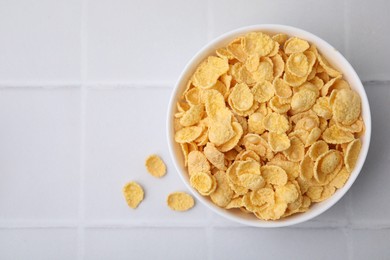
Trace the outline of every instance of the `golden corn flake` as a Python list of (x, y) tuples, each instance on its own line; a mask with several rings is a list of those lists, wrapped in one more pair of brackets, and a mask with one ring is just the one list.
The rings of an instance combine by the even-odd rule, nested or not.
[(300, 172), (299, 174), (300, 178), (306, 181), (310, 181), (312, 178), (314, 174), (314, 162), (307, 154), (300, 163)]
[(227, 60), (225, 59), (213, 56), (209, 56), (207, 60), (206, 60), (198, 67), (193, 76), (192, 81), (195, 87), (198, 87), (202, 89), (207, 89), (212, 87), (217, 81), (219, 77), (223, 74), (228, 71), (229, 67)]
[(304, 40), (294, 37), (289, 39), (284, 43), (284, 50), (286, 54), (301, 53), (305, 51), (310, 47), (308, 42)]
[(152, 176), (160, 178), (166, 174), (166, 166), (162, 160), (161, 158), (156, 155), (151, 155), (146, 159), (145, 164), (147, 170)]
[(210, 165), (206, 157), (202, 152), (198, 151), (193, 151), (188, 154), (188, 172), (190, 176), (195, 173), (202, 172), (210, 172)]
[(293, 87), (297, 87), (301, 85), (307, 80), (307, 76), (304, 76), (300, 77), (293, 74), (287, 71), (286, 71), (283, 76), (283, 80), (288, 84)]
[(190, 209), (194, 206), (195, 202), (192, 196), (184, 192), (176, 192), (169, 194), (167, 198), (167, 204), (170, 209), (177, 211), (186, 211)]
[(238, 143), (243, 134), (243, 130), (242, 125), (236, 122), (233, 122), (232, 125), (233, 131), (234, 133), (232, 138), (222, 145), (217, 148), (222, 152), (226, 152), (229, 151), (235, 147)]
[(275, 95), (281, 98), (288, 98), (292, 96), (292, 91), (290, 86), (284, 81), (280, 78), (275, 78), (275, 79), (273, 82), (274, 89)]
[(311, 145), (308, 151), (308, 154), (313, 161), (317, 160), (317, 158), (329, 150), (328, 144), (324, 141), (323, 140), (319, 140)]
[[(227, 210), (237, 209), (246, 214), (251, 214), (262, 220), (275, 220), (308, 211), (312, 203), (318, 203), (330, 197), (347, 182), (350, 175), (358, 160), (362, 144), (360, 138), (365, 132), (365, 127), (361, 112), (361, 99), (358, 93), (352, 89), (341, 73), (333, 67), (316, 47), (304, 39), (281, 34), (272, 35), (262, 32), (249, 32), (233, 40), (226, 46), (222, 46), (197, 66), (176, 104), (177, 109), (173, 116), (175, 140), (181, 147), (185, 167), (187, 167), (191, 185), (203, 196), (210, 196), (210, 200), (218, 206)], [(152, 171), (162, 173), (160, 162), (150, 161)]]
[(273, 64), (273, 77), (276, 79), (282, 76), (283, 73), (285, 68), (285, 64), (283, 59), (279, 54), (275, 54), (277, 55), (270, 57), (271, 60)]
[(294, 53), (289, 56), (289, 57), (286, 63), (286, 70), (290, 73), (294, 75), (299, 77), (303, 77), (307, 75), (309, 71), (309, 65), (307, 57), (302, 53)]
[(200, 194), (205, 195), (210, 195), (216, 188), (216, 181), (214, 176), (209, 173), (203, 172), (196, 172), (198, 173), (193, 173), (190, 177), (190, 182), (191, 186), (197, 190)]
[(291, 102), (291, 108), (294, 114), (297, 113), (303, 112), (309, 110), (315, 103), (317, 99), (318, 95), (315, 90), (308, 88), (303, 88), (296, 92), (293, 96)]
[(265, 131), (265, 127), (264, 129), (263, 124), (264, 115), (261, 113), (257, 112), (250, 115), (247, 122), (248, 124), (248, 131), (252, 133), (261, 134)]
[(225, 157), (224, 159), (224, 154), (217, 149), (214, 144), (210, 143), (206, 143), (208, 144), (204, 147), (204, 154), (210, 163), (220, 170), (225, 170), (226, 168), (224, 163)]
[(346, 169), (346, 167), (343, 167), (335, 177), (329, 184), (329, 186), (332, 186), (338, 189), (342, 188), (345, 184), (350, 176), (351, 172)]
[(326, 182), (331, 177), (328, 177), (337, 174), (340, 169), (341, 169), (343, 161), (342, 153), (336, 150), (329, 150), (329, 151), (321, 155), (316, 161), (314, 165), (314, 177), (317, 181), (317, 182), (321, 184)]
[(252, 107), (254, 99), (253, 95), (251, 91), (248, 86), (244, 83), (239, 83), (241, 84), (236, 84), (236, 85), (233, 89), (229, 97), (230, 100), (233, 108), (240, 111), (244, 111), (248, 110)]
[(323, 132), (322, 137), (325, 142), (332, 144), (339, 144), (351, 142), (354, 138), (354, 136), (351, 132), (342, 130), (336, 125), (332, 125)]
[(210, 198), (217, 206), (222, 207), (226, 207), (232, 199), (233, 195), (233, 191), (230, 187), (227, 180), (226, 173), (223, 171), (218, 171), (214, 176), (216, 180), (217, 183), (215, 191), (210, 194)]
[(183, 126), (191, 126), (196, 124), (202, 119), (204, 112), (204, 108), (203, 104), (198, 104), (200, 105), (195, 105), (190, 107), (183, 115), (180, 119), (180, 124)]
[(349, 143), (346, 149), (345, 156), (345, 160), (344, 158), (346, 169), (351, 172), (354, 168), (356, 164), (361, 148), (361, 143), (360, 139), (356, 139)]
[(305, 148), (303, 142), (297, 137), (293, 137), (290, 139), (290, 143), (291, 143), (289, 148), (283, 151), (283, 153), (286, 157), (288, 159), (291, 161), (296, 162), (298, 162), (302, 160), (304, 156), (305, 150)]
[(281, 186), (286, 184), (288, 179), (286, 172), (280, 167), (279, 166), (271, 165), (266, 165), (261, 167), (261, 173), (267, 183), (274, 185), (278, 185)]
[(271, 99), (274, 95), (274, 88), (272, 84), (268, 81), (265, 81), (261, 83), (257, 83), (257, 84), (253, 86), (252, 90), (254, 99), (259, 102), (265, 102)]
[(265, 129), (271, 132), (280, 133), (285, 133), (290, 127), (288, 120), (284, 115), (282, 115), (272, 112), (274, 113), (270, 113), (265, 117), (263, 121), (263, 125)]
[(134, 182), (128, 182), (123, 188), (123, 194), (128, 205), (130, 207), (134, 209), (138, 207), (139, 203), (140, 204), (144, 197), (144, 192), (142, 188), (138, 183)]
[(245, 52), (249, 54), (250, 55), (254, 54), (258, 54), (260, 57), (268, 55), (273, 49), (275, 44), (271, 37), (266, 34), (259, 32), (253, 32), (245, 35), (243, 39)]
[(190, 126), (192, 127), (186, 127), (181, 129), (176, 132), (175, 137), (175, 141), (179, 143), (189, 143), (193, 141), (197, 138), (202, 134), (202, 127), (194, 126)]
[(345, 125), (350, 125), (355, 122), (358, 118), (361, 112), (361, 104), (360, 97), (357, 92), (347, 89), (342, 89), (338, 91), (333, 103), (332, 108), (335, 120)]
[(289, 148), (291, 144), (290, 141), (290, 140), (286, 134), (284, 133), (280, 134), (272, 132), (271, 131), (268, 135), (268, 142), (271, 148), (274, 152), (280, 152), (285, 150)]

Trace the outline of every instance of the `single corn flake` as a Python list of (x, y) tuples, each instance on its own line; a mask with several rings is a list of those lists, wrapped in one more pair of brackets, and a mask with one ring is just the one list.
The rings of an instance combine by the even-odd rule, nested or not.
[(189, 143), (193, 141), (201, 135), (203, 130), (202, 127), (194, 126), (189, 126), (191, 127), (186, 127), (179, 130), (175, 133), (175, 141), (179, 143)]
[(318, 183), (323, 184), (329, 182), (331, 177), (329, 176), (335, 176), (341, 168), (343, 163), (343, 158), (342, 153), (336, 150), (329, 150), (329, 151), (321, 155), (316, 161), (314, 165), (314, 177), (317, 181)]
[(322, 137), (325, 142), (332, 144), (339, 144), (351, 142), (354, 138), (354, 136), (351, 132), (345, 131), (341, 129), (336, 125), (332, 125), (323, 132)]
[(328, 144), (324, 141), (323, 140), (319, 140), (311, 145), (308, 151), (308, 154), (313, 161), (317, 160), (318, 157), (325, 153), (329, 150)]
[(196, 172), (198, 173), (193, 173), (190, 177), (190, 182), (191, 186), (197, 190), (201, 195), (210, 195), (216, 188), (216, 181), (214, 176), (209, 173), (203, 172)]
[(350, 125), (356, 121), (360, 115), (361, 111), (361, 104), (360, 97), (357, 92), (347, 89), (342, 89), (338, 91), (333, 103), (332, 108), (334, 116), (334, 119), (338, 122), (342, 123), (344, 125)]
[(290, 161), (297, 162), (301, 161), (303, 159), (305, 151), (304, 143), (297, 137), (291, 137), (290, 139), (290, 143), (291, 143), (289, 148), (283, 151), (283, 153)]
[(222, 207), (226, 207), (232, 199), (233, 195), (233, 191), (230, 187), (227, 180), (226, 173), (223, 171), (218, 171), (218, 172), (214, 174), (217, 184), (215, 191), (210, 194), (210, 198), (217, 206)]
[(133, 181), (126, 184), (123, 188), (123, 194), (128, 205), (130, 207), (134, 209), (138, 207), (138, 206), (144, 198), (144, 192), (141, 186), (137, 183)]
[(210, 165), (206, 157), (202, 152), (198, 151), (193, 151), (188, 154), (188, 172), (190, 176), (195, 173), (200, 172), (206, 172), (206, 173), (210, 172)]
[(350, 173), (354, 168), (358, 159), (359, 154), (361, 149), (361, 144), (362, 146), (360, 139), (356, 139), (354, 140), (348, 144), (347, 149), (346, 147), (345, 157), (344, 159), (346, 168)]
[(285, 150), (289, 148), (291, 144), (290, 141), (290, 140), (286, 134), (285, 133), (277, 134), (279, 133), (270, 132), (268, 135), (268, 142), (271, 148), (274, 152), (280, 152)]
[(299, 53), (301, 53), (307, 50), (310, 46), (308, 42), (304, 40), (294, 37), (293, 37), (289, 39), (284, 43), (284, 50), (286, 54)]
[(265, 129), (271, 132), (280, 133), (278, 134), (285, 133), (290, 127), (289, 122), (286, 117), (277, 113), (270, 113), (264, 118), (263, 123), (263, 125)]
[(254, 99), (259, 102), (265, 102), (271, 99), (274, 95), (274, 88), (272, 84), (268, 81), (265, 81), (261, 83), (257, 83), (257, 84), (253, 86), (252, 91)]
[(163, 177), (166, 173), (166, 166), (160, 157), (156, 155), (151, 155), (146, 159), (145, 164), (146, 168), (149, 173), (153, 176), (158, 178)]
[(209, 56), (197, 69), (194, 74), (192, 80), (194, 86), (204, 89), (211, 88), (217, 81), (219, 77), (223, 74), (228, 71), (229, 68), (228, 61), (225, 59), (213, 56)]
[(234, 108), (235, 109), (241, 111), (245, 111), (250, 109), (253, 105), (254, 98), (252, 93), (248, 86), (244, 83), (239, 83), (241, 84), (236, 84), (228, 98), (231, 99), (231, 103)]
[(192, 196), (184, 192), (176, 192), (169, 194), (167, 198), (167, 203), (168, 207), (175, 211), (186, 211), (190, 209), (194, 206), (195, 202)]
[(286, 63), (286, 67), (287, 71), (296, 76), (301, 77), (308, 75), (309, 69), (309, 65), (307, 57), (302, 53), (294, 53), (289, 56), (289, 57)]
[(275, 95), (281, 98), (288, 98), (292, 96), (292, 92), (291, 88), (286, 82), (279, 78), (275, 78), (273, 82), (274, 89)]
[(266, 165), (261, 167), (261, 173), (266, 182), (273, 185), (283, 186), (284, 185), (287, 183), (288, 178), (286, 173), (281, 167), (273, 165)]

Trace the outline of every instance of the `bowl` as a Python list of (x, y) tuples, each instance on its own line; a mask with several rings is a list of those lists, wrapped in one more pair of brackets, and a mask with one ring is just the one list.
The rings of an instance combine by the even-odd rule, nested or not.
[[(180, 177), (186, 186), (199, 201), (218, 214), (225, 218), (245, 225), (257, 227), (279, 227), (288, 226), (304, 222), (316, 217), (330, 208), (342, 198), (350, 188), (359, 174), (365, 161), (369, 148), (371, 133), (371, 117), (369, 104), (366, 93), (360, 79), (355, 71), (348, 61), (335, 48), (325, 41), (317, 36), (304, 30), (289, 26), (273, 24), (264, 24), (240, 28), (226, 33), (215, 39), (202, 48), (188, 63), (181, 74), (175, 86), (169, 103), (167, 119), (167, 137), (170, 154), (176, 169)], [(226, 210), (215, 205), (209, 198), (201, 196), (195, 189), (190, 186), (187, 171), (184, 165), (184, 161), (180, 146), (174, 140), (174, 127), (173, 120), (176, 107), (176, 103), (179, 97), (184, 90), (187, 82), (199, 64), (208, 56), (214, 53), (216, 49), (225, 46), (235, 38), (251, 31), (259, 31), (271, 34), (282, 33), (304, 39), (314, 44), (317, 48), (334, 67), (342, 72), (344, 77), (350, 84), (352, 89), (358, 92), (361, 98), (362, 104), (362, 115), (366, 128), (366, 132), (361, 138), (362, 146), (357, 163), (348, 180), (344, 186), (336, 191), (331, 197), (326, 200), (319, 203), (314, 203), (308, 211), (277, 220), (271, 221), (265, 221), (258, 219), (252, 214), (246, 214), (238, 210)]]

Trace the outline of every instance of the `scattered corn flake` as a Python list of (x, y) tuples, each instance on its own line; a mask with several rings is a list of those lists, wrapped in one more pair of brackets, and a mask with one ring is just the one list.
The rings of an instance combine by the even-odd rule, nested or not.
[(145, 164), (147, 170), (152, 176), (160, 178), (161, 177), (163, 177), (166, 173), (166, 166), (160, 157), (156, 155), (151, 155), (146, 159)]
[(167, 204), (170, 209), (177, 211), (186, 211), (190, 209), (194, 206), (195, 202), (192, 196), (184, 192), (176, 192), (169, 194), (167, 198)]
[(128, 205), (130, 207), (134, 209), (138, 207), (138, 206), (144, 198), (144, 192), (141, 186), (137, 183), (133, 181), (128, 183), (123, 187), (123, 194)]

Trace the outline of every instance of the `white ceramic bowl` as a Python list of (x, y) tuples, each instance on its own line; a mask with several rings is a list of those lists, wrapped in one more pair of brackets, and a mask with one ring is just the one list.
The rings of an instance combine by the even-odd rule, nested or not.
[[(257, 25), (241, 28), (224, 34), (209, 43), (203, 48), (192, 58), (184, 69), (179, 78), (172, 94), (168, 109), (167, 126), (167, 136), (170, 153), (175, 166), (179, 175), (187, 187), (199, 201), (220, 215), (226, 218), (246, 225), (260, 227), (279, 227), (297, 224), (311, 219), (319, 215), (331, 207), (343, 197), (345, 193), (349, 190), (359, 174), (365, 161), (369, 147), (371, 134), (371, 117), (369, 103), (363, 86), (357, 74), (348, 61), (333, 47), (325, 41), (318, 37), (306, 31), (294, 27), (281, 25), (268, 24)], [(353, 89), (359, 93), (362, 101), (362, 116), (364, 120), (366, 128), (366, 132), (362, 138), (362, 148), (355, 168), (345, 186), (337, 190), (333, 196), (322, 202), (313, 204), (307, 212), (293, 215), (289, 217), (274, 221), (263, 221), (258, 219), (252, 214), (246, 214), (236, 210), (226, 210), (219, 207), (212, 203), (210, 199), (202, 196), (189, 185), (189, 179), (186, 168), (184, 167), (183, 158), (180, 147), (174, 140), (174, 135), (173, 116), (175, 112), (178, 98), (184, 90), (187, 82), (201, 61), (211, 54), (217, 49), (228, 44), (232, 40), (239, 36), (252, 31), (259, 31), (272, 34), (282, 33), (304, 39), (314, 44), (317, 48), (335, 68), (340, 70)]]

